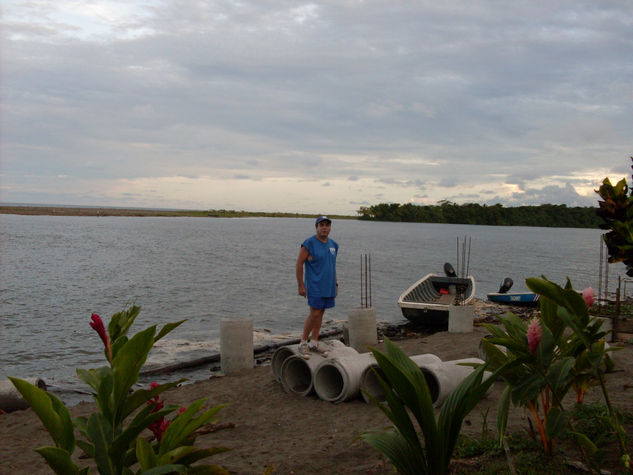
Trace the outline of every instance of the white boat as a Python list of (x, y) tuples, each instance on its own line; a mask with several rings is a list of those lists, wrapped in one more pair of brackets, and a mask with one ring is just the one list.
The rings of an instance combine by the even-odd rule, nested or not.
[(474, 298), (476, 286), (473, 276), (458, 277), (448, 262), (444, 267), (446, 276), (432, 273), (428, 274), (413, 284), (400, 295), (398, 302), (404, 317), (417, 325), (428, 327), (448, 328), (448, 321), (449, 305), (466, 305)]

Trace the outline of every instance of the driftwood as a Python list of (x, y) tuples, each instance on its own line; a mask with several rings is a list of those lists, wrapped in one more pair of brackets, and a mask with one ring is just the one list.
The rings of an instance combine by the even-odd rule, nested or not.
[[(199, 367), (205, 365), (213, 365), (218, 367), (221, 360), (220, 351), (205, 357), (194, 359), (156, 368), (150, 368), (140, 372), (140, 376), (145, 376), (165, 374), (181, 370)], [(271, 353), (279, 347), (296, 344), (300, 342), (299, 337), (281, 342), (276, 342), (260, 345), (254, 348), (254, 356), (259, 357), (268, 353)], [(334, 329), (326, 332), (320, 333), (320, 338), (325, 338), (339, 336), (343, 334), (343, 329)]]

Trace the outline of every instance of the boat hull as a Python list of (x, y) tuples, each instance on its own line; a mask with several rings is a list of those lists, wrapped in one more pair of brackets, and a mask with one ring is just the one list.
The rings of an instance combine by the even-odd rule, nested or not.
[(456, 304), (466, 305), (473, 299), (475, 292), (475, 280), (470, 276), (465, 278), (442, 276), (435, 274), (428, 274), (404, 291), (398, 300), (398, 304), (401, 309), (403, 316), (417, 326), (436, 329), (448, 329), (449, 306)]
[(487, 294), (488, 301), (489, 300), (496, 303), (507, 305), (511, 305), (533, 307), (538, 306), (540, 295), (530, 292), (513, 292), (511, 293), (491, 293)]

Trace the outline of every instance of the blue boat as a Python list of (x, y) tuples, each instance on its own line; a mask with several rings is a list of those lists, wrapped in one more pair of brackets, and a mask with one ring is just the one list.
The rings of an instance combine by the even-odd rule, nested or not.
[(488, 300), (497, 303), (508, 305), (527, 306), (527, 307), (534, 306), (538, 306), (540, 295), (530, 291), (522, 292), (509, 292), (509, 289), (513, 286), (513, 281), (509, 278), (505, 278), (498, 292), (490, 293), (487, 294)]

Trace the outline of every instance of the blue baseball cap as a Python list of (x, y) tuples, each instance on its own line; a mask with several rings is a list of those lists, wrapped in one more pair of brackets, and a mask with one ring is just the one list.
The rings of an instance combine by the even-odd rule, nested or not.
[(315, 227), (318, 226), (319, 223), (323, 221), (327, 221), (331, 223), (331, 219), (326, 216), (320, 216), (316, 219), (315, 223)]

